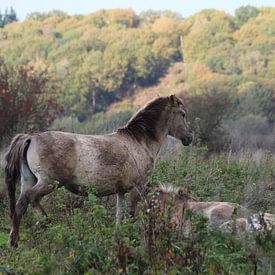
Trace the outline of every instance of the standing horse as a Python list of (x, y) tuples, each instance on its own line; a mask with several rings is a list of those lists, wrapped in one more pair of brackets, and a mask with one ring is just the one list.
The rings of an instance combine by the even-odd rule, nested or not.
[[(166, 136), (170, 135), (181, 140), (184, 145), (189, 145), (193, 139), (193, 133), (186, 122), (184, 105), (180, 99), (172, 95), (168, 97), (160, 97), (150, 102), (133, 116), (124, 128), (119, 129), (112, 134), (100, 135), (84, 135), (55, 131), (51, 131), (29, 135), (25, 134), (19, 134), (13, 140), (6, 155), (5, 179), (8, 189), (10, 213), (12, 221), (12, 228), (10, 234), (10, 244), (16, 247), (19, 237), (19, 225), (29, 203), (46, 215), (40, 204), (42, 197), (50, 193), (57, 187), (63, 186), (70, 191), (79, 195), (87, 195), (87, 188), (92, 187), (96, 195), (101, 196), (116, 194), (116, 222), (121, 223), (121, 207), (124, 194), (132, 189), (132, 208), (134, 209), (137, 202), (137, 194), (141, 191), (149, 171), (153, 167), (155, 159)], [(21, 184), (21, 191), (18, 201), (15, 206), (15, 191), (16, 183), (20, 178)]]

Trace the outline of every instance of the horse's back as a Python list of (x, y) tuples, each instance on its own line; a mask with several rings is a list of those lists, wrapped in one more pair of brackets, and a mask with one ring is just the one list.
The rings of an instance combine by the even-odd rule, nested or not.
[(237, 217), (243, 216), (246, 211), (245, 211), (243, 207), (235, 203), (227, 202), (188, 202), (188, 208), (192, 209), (193, 211), (198, 212), (204, 215), (209, 219), (210, 223), (213, 227), (216, 227), (229, 220), (235, 215)]

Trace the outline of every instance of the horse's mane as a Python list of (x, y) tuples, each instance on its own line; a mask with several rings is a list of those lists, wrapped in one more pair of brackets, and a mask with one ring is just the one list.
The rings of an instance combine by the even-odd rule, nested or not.
[(161, 116), (161, 113), (169, 103), (169, 97), (160, 97), (153, 100), (135, 114), (128, 122), (125, 127), (118, 129), (117, 132), (123, 134), (130, 136), (138, 141), (140, 141), (144, 138), (148, 137), (153, 140), (157, 141), (157, 135), (156, 128), (159, 120)]
[(196, 199), (189, 194), (186, 190), (180, 187), (177, 187), (170, 184), (165, 183), (161, 183), (156, 187), (156, 191), (160, 191), (164, 193), (175, 195), (178, 195), (185, 199), (187, 199), (189, 201), (197, 201), (197, 199)]
[(156, 187), (156, 189), (164, 193), (169, 193), (174, 195), (177, 194), (180, 189), (180, 188), (170, 184), (164, 183), (159, 183)]

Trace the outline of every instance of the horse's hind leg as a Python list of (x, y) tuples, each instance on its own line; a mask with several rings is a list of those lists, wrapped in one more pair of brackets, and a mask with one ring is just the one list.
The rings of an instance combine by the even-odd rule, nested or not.
[(35, 208), (41, 211), (43, 214), (46, 213), (40, 204), (40, 202), (43, 196), (44, 196), (51, 193), (54, 189), (54, 185), (53, 184), (52, 185), (50, 180), (42, 180), (42, 178), (39, 178), (36, 185), (31, 188), (28, 191), (27, 189), (26, 195), (31, 205)]
[[(24, 163), (21, 168), (21, 193), (20, 197), (22, 196), (37, 183), (37, 179), (34, 175)], [(33, 206), (37, 212), (46, 217), (47, 217), (47, 214), (41, 205), (40, 202), (37, 202), (37, 204)], [(19, 199), (20, 201), (20, 198)]]
[(29, 170), (25, 165), (22, 165), (21, 170), (21, 192), (15, 208), (15, 212), (12, 218), (12, 228), (10, 234), (10, 242), (12, 246), (16, 246), (19, 238), (19, 228), (20, 222), (27, 209), (28, 205), (28, 200), (26, 196), (26, 192), (34, 186), (36, 182), (37, 181), (35, 177)]
[(23, 193), (21, 193), (18, 201), (16, 207), (16, 211), (13, 217), (13, 226), (10, 235), (10, 242), (12, 246), (17, 246), (17, 244), (19, 237), (19, 228), (21, 220), (23, 216), (27, 209), (27, 207), (29, 203), (35, 208), (39, 208), (39, 206), (43, 209), (40, 204), (40, 201), (44, 195), (46, 195), (52, 192), (54, 188), (48, 181), (44, 181), (40, 179), (39, 178), (37, 182), (31, 189), (29, 184), (27, 189), (25, 189)]

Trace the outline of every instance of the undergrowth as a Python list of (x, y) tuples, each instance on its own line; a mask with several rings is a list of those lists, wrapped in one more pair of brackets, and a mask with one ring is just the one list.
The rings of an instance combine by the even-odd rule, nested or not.
[[(97, 199), (91, 192), (86, 199), (69, 194), (61, 188), (44, 199), (42, 203), (45, 207), (49, 215), (50, 223), (43, 221), (36, 225), (39, 216), (30, 207), (23, 219), (19, 245), (17, 249), (10, 248), (7, 244), (10, 223), (8, 218), (6, 201), (0, 201), (0, 273), (11, 274), (145, 274), (274, 274), (275, 236), (273, 232), (257, 232), (240, 236), (235, 233), (224, 233), (212, 230), (205, 218), (190, 212), (185, 218), (190, 219), (191, 233), (187, 236), (179, 230), (175, 230), (169, 227), (169, 217), (165, 214), (161, 213), (154, 222), (153, 229), (149, 230), (152, 223), (146, 211), (134, 219), (130, 218), (126, 210), (124, 222), (119, 226), (115, 226), (115, 202), (113, 197)], [(148, 180), (148, 184), (155, 185), (161, 182), (183, 187), (188, 190), (193, 196), (201, 200), (230, 201), (239, 203), (246, 206), (252, 211), (264, 211), (271, 212), (275, 210), (274, 171), (275, 163), (274, 156), (265, 153), (260, 160), (254, 160), (252, 154), (243, 157), (228, 155), (218, 155), (205, 158), (205, 148), (185, 148), (179, 156), (163, 161), (159, 161)]]

